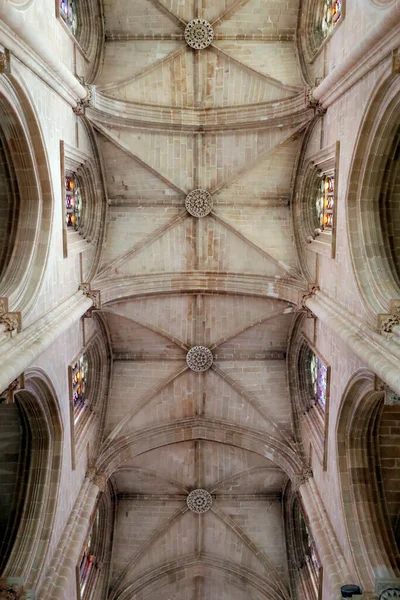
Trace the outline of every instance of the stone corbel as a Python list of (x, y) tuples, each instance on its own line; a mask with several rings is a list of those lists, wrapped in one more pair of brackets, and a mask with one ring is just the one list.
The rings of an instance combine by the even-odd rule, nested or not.
[(305, 467), (301, 473), (295, 474), (294, 478), (292, 480), (292, 487), (294, 492), (298, 492), (298, 491), (303, 484), (304, 484), (313, 476), (312, 469), (308, 467)]
[(314, 97), (313, 92), (315, 88), (309, 87), (305, 89), (305, 103), (307, 108), (313, 108), (314, 110), (315, 115), (321, 116), (325, 114), (326, 110), (318, 100)]
[(306, 312), (307, 318), (315, 318), (315, 316), (306, 305), (306, 300), (312, 297), (320, 289), (318, 285), (312, 283), (308, 283), (308, 292), (299, 292), (298, 301), (298, 311)]
[(101, 307), (100, 290), (92, 290), (90, 287), (90, 283), (83, 283), (79, 286), (79, 290), (83, 291), (83, 292), (88, 298), (92, 300), (93, 306), (82, 316), (85, 318), (92, 318), (92, 310), (99, 310)]
[(375, 376), (375, 390), (384, 393), (384, 404), (387, 406), (400, 406), (400, 397), (388, 387), (386, 383), (382, 380), (379, 377)]
[(12, 337), (17, 333), (21, 331), (21, 325), (22, 325), (20, 312), (9, 312), (8, 307), (8, 299), (5, 297), (0, 297), (0, 332), (3, 328), (3, 333), (10, 337)]
[(9, 74), (11, 73), (11, 68), (10, 51), (4, 47), (0, 47), (0, 73)]
[(23, 372), (19, 377), (12, 382), (4, 392), (0, 394), (0, 403), (10, 404), (14, 402), (14, 397), (17, 392), (25, 388), (25, 377)]
[(390, 313), (386, 314), (382, 314), (378, 315), (378, 326), (382, 333), (392, 333), (394, 327), (400, 325), (400, 300), (397, 299), (390, 302)]
[(86, 89), (87, 93), (86, 97), (78, 102), (76, 107), (72, 108), (74, 113), (79, 116), (85, 116), (86, 108), (90, 107), (94, 105), (95, 91), (95, 86), (86, 84), (82, 80), (82, 83)]

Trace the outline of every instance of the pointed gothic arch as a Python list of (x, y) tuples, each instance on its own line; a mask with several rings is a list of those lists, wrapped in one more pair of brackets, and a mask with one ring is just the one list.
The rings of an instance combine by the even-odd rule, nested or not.
[(383, 405), (383, 392), (375, 390), (375, 375), (365, 369), (360, 369), (350, 379), (344, 392), (339, 410), (336, 430), (337, 462), (342, 508), (346, 527), (348, 543), (352, 554), (354, 567), (361, 586), (366, 591), (374, 591), (377, 579), (394, 579), (400, 575), (400, 556), (386, 512), (384, 493), (380, 472), (379, 455), (378, 428)]
[[(0, 86), (1, 144), (4, 161), (3, 181), (8, 189), (4, 189), (0, 200), (1, 204), (0, 228), (1, 236), (7, 243), (3, 253), (0, 243), (0, 297), (7, 297), (10, 311), (28, 311), (32, 305), (41, 282), (48, 255), (53, 211), (52, 187), (44, 141), (30, 96), (17, 75), (2, 73), (0, 77)], [(14, 224), (12, 230), (8, 227), (10, 222)], [(11, 213), (14, 218), (10, 220)]]
[(53, 386), (45, 373), (41, 369), (33, 368), (25, 373), (25, 387), (16, 393), (15, 400), (22, 414), (29, 437), (29, 459), (27, 476), (23, 497), (19, 499), (16, 516), (13, 525), (16, 530), (7, 532), (14, 539), (5, 561), (5, 565), (2, 575), (8, 578), (19, 578), (27, 589), (34, 589), (42, 577), (53, 529), (53, 525), (56, 512), (62, 460), (62, 449), (64, 433), (60, 407)]

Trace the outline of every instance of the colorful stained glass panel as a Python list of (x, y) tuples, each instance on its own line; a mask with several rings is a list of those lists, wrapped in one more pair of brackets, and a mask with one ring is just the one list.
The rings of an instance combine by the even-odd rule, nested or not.
[(327, 369), (323, 362), (312, 352), (312, 357), (310, 363), (311, 380), (313, 392), (315, 400), (325, 407), (326, 403), (327, 391)]
[(74, 0), (60, 0), (60, 14), (67, 26), (71, 31), (75, 35), (77, 31), (77, 18), (75, 2)]
[(65, 192), (66, 214), (66, 223), (68, 228), (78, 230), (81, 225), (82, 209), (82, 198), (79, 183), (75, 175), (67, 175), (65, 178)]

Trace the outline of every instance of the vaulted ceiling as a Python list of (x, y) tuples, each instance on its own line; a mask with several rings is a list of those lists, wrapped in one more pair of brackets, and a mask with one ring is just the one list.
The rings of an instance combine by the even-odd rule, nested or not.
[[(282, 511), (282, 488), (286, 480), (284, 452), (297, 460), (286, 371), (286, 349), (299, 289), (305, 288), (293, 239), (290, 206), (295, 168), (305, 127), (314, 114), (306, 105), (303, 82), (297, 61), (294, 40), (298, 8), (298, 0), (136, 0), (132, 2), (104, 2), (106, 41), (103, 67), (96, 84), (96, 99), (86, 115), (94, 125), (104, 167), (109, 204), (106, 240), (96, 284), (103, 294), (102, 318), (107, 327), (114, 356), (112, 391), (105, 427), (108, 449), (121, 448), (120, 459), (114, 459), (112, 480), (118, 500), (110, 597), (122, 600), (153, 597), (178, 600), (288, 598), (289, 584)], [(186, 23), (200, 17), (213, 24), (214, 42), (202, 51), (190, 48), (183, 37)], [(214, 209), (202, 219), (191, 216), (184, 205), (187, 194), (198, 187), (211, 193)], [(186, 353), (197, 344), (211, 349), (214, 361), (209, 371), (193, 372), (186, 363)], [(202, 487), (212, 495), (212, 508), (202, 515), (191, 512), (186, 503), (188, 493)]]

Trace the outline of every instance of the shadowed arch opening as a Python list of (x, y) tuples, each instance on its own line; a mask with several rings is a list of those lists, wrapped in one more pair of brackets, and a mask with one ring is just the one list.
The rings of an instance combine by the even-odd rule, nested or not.
[(61, 469), (63, 434), (63, 428), (60, 410), (53, 387), (44, 372), (38, 369), (32, 369), (26, 372), (25, 388), (15, 394), (15, 402), (22, 417), (23, 427), (26, 431), (24, 440), (28, 440), (29, 460), (25, 462), (25, 483), (23, 487), (23, 498), (18, 497), (18, 490), (16, 496), (16, 514), (12, 522), (13, 530), (9, 527), (8, 534), (12, 544), (7, 544), (7, 555), (3, 556), (3, 576), (9, 578), (17, 577), (22, 579), (27, 590), (36, 587), (41, 577), (47, 554), (56, 510)]
[(0, 171), (2, 182), (0, 192), (0, 277), (0, 297), (8, 297), (10, 311), (27, 311), (34, 301), (37, 289), (40, 284), (47, 257), (53, 206), (50, 180), (47, 164), (47, 159), (40, 130), (30, 100), (14, 76), (4, 74), (0, 76)]
[(399, 138), (400, 116), (400, 84), (398, 76), (394, 75), (386, 79), (373, 96), (365, 113), (352, 163), (348, 196), (347, 227), (349, 234), (349, 245), (356, 279), (366, 306), (373, 314), (388, 313), (391, 300), (400, 297), (399, 263), (400, 259), (400, 227), (398, 223), (399, 187)]
[(340, 407), (336, 431), (337, 441), (337, 459), (339, 480), (343, 510), (349, 546), (359, 581), (364, 591), (374, 591), (376, 579), (387, 579), (399, 577), (400, 557), (387, 513), (380, 461), (379, 442), (379, 428), (383, 405), (383, 393), (375, 389), (375, 376), (363, 368), (352, 376), (345, 390)]

